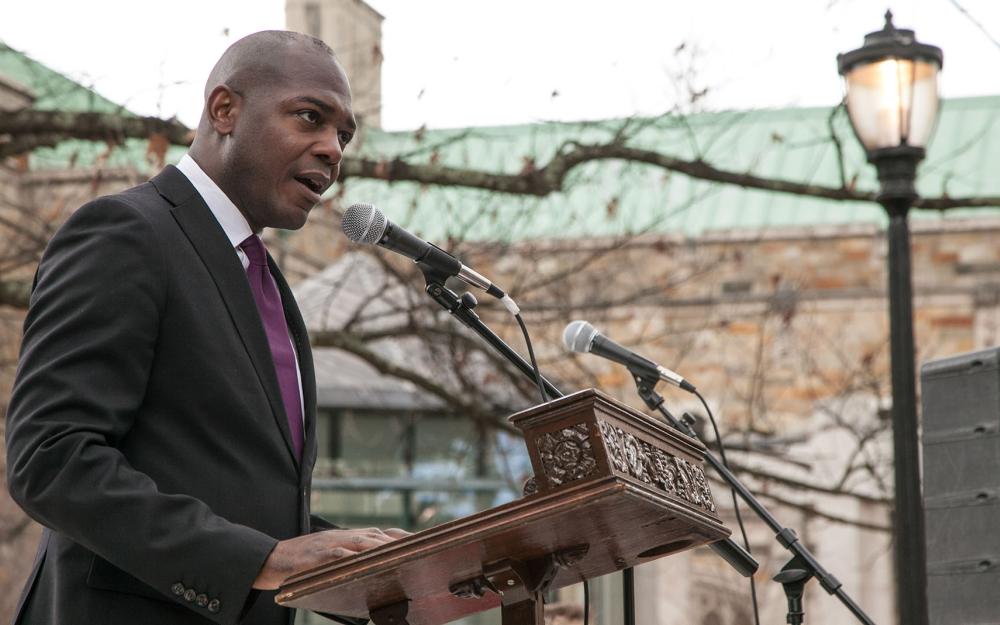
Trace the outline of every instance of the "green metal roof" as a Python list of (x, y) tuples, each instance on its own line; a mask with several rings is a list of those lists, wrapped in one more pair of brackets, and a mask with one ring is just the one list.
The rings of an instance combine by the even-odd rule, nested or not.
[[(428, 238), (445, 242), (448, 238), (517, 240), (531, 238), (606, 236), (645, 232), (697, 235), (710, 230), (886, 222), (882, 208), (870, 202), (841, 202), (713, 184), (650, 166), (611, 160), (584, 164), (570, 171), (564, 191), (540, 199), (467, 189), (350, 178), (343, 187), (345, 205), (358, 201), (373, 202), (393, 219)], [(833, 131), (844, 151), (844, 178), (860, 189), (876, 189), (875, 169), (867, 164), (843, 109), (828, 107), (723, 112), (653, 118), (392, 132), (369, 129), (352, 153), (369, 158), (390, 160), (396, 158), (505, 173), (521, 172), (529, 160), (543, 166), (565, 142), (604, 143), (623, 133), (630, 145), (653, 149), (684, 159), (700, 158), (722, 169), (805, 183), (840, 186), (841, 177)], [(945, 100), (927, 156), (920, 169), (918, 188), (923, 196), (1000, 195), (1000, 177), (992, 173), (1000, 159), (1000, 96)], [(0, 42), (0, 73), (28, 87), (38, 98), (34, 107), (131, 112)], [(100, 163), (148, 170), (145, 140), (132, 140), (113, 150), (98, 142), (68, 141), (55, 148), (35, 150), (31, 163), (33, 169), (51, 169)], [(1000, 209), (951, 210), (946, 218), (997, 213)], [(186, 150), (174, 146), (167, 156), (174, 163)], [(936, 213), (916, 213), (919, 218), (938, 218)]]

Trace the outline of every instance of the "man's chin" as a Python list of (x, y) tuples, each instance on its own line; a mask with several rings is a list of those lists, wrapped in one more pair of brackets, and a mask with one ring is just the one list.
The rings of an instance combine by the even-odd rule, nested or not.
[(288, 210), (283, 212), (280, 220), (277, 220), (273, 227), (285, 230), (296, 230), (300, 229), (306, 224), (309, 213), (313, 207), (293, 206)]

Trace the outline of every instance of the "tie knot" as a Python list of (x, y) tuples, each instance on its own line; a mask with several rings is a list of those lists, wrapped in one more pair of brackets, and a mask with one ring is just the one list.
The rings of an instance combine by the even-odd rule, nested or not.
[(264, 244), (257, 234), (252, 234), (239, 244), (239, 246), (247, 256), (251, 264), (258, 265), (262, 265), (266, 266), (266, 254)]

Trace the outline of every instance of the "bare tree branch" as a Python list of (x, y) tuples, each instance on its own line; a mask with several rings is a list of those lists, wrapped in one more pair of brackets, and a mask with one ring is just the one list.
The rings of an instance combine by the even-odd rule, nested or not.
[(783, 476), (763, 469), (751, 467), (729, 460), (729, 468), (736, 472), (752, 476), (756, 478), (772, 482), (796, 489), (811, 491), (829, 495), (853, 498), (867, 503), (883, 505), (889, 505), (893, 502), (891, 498), (878, 497), (850, 491), (840, 486), (834, 487), (828, 487)]
[(342, 167), (342, 178), (357, 177), (382, 179), (388, 181), (412, 181), (438, 185), (471, 187), (490, 191), (523, 195), (543, 196), (562, 191), (567, 173), (576, 166), (591, 161), (616, 159), (651, 165), (700, 179), (750, 188), (843, 201), (875, 201), (875, 192), (857, 192), (842, 188), (806, 184), (763, 177), (720, 169), (702, 160), (685, 160), (654, 151), (617, 144), (583, 144), (569, 141), (546, 165), (524, 174), (496, 174), (478, 170), (431, 165), (412, 164), (401, 160), (381, 161), (347, 158)]
[[(387, 160), (345, 157), (341, 167), (341, 181), (354, 177), (481, 189), (501, 193), (542, 197), (564, 190), (567, 175), (572, 169), (584, 163), (602, 160), (621, 160), (658, 167), (702, 180), (752, 189), (839, 201), (874, 202), (876, 192), (857, 191), (847, 186), (836, 187), (803, 183), (722, 169), (700, 159), (687, 160), (652, 150), (630, 147), (623, 140), (600, 144), (584, 144), (574, 141), (566, 142), (546, 165), (527, 168), (519, 174), (505, 174), (473, 169), (407, 162), (402, 158)], [(51, 111), (37, 111), (28, 109), (5, 115), (0, 120), (0, 157), (10, 156), (38, 147), (54, 145), (64, 139), (81, 139), (119, 142), (125, 138), (147, 138), (155, 134), (163, 135), (171, 144), (188, 145), (193, 136), (190, 130), (175, 120), (163, 120), (152, 117), (128, 117), (106, 113)], [(915, 208), (944, 211), (953, 208), (1000, 207), (1000, 197), (941, 197), (917, 199)]]
[[(409, 181), (446, 186), (459, 186), (509, 194), (543, 196), (562, 191), (567, 173), (580, 164), (600, 160), (622, 160), (655, 166), (702, 180), (753, 189), (839, 201), (875, 202), (876, 192), (857, 191), (846, 187), (833, 187), (764, 177), (721, 169), (701, 160), (685, 160), (654, 151), (617, 144), (588, 145), (571, 142), (566, 144), (570, 149), (560, 151), (544, 166), (522, 174), (496, 174), (479, 170), (409, 163), (399, 159), (380, 161), (345, 157), (341, 172), (342, 180), (352, 177), (373, 178), (392, 182)], [(941, 211), (963, 207), (1000, 207), (1000, 197), (942, 197), (917, 199), (914, 207)]]
[[(779, 505), (803, 512), (828, 521), (880, 532), (891, 532), (892, 528), (888, 526), (849, 518), (823, 511), (810, 504), (805, 504), (782, 497), (769, 492), (758, 492), (757, 497), (768, 499)], [(709, 478), (718, 485), (729, 486), (713, 476)]]
[(310, 332), (312, 346), (321, 347), (332, 347), (344, 350), (361, 358), (381, 373), (403, 380), (409, 381), (418, 387), (441, 399), (454, 410), (464, 416), (498, 429), (513, 433), (520, 433), (517, 429), (503, 421), (495, 415), (483, 412), (477, 404), (466, 401), (444, 387), (413, 371), (387, 360), (370, 349), (350, 333), (336, 331)]
[(154, 117), (134, 117), (111, 113), (55, 111), (24, 109), (0, 116), (0, 158), (15, 155), (40, 147), (54, 146), (67, 139), (106, 141), (118, 143), (127, 138), (148, 138), (155, 134), (163, 135), (171, 144), (189, 145), (194, 136), (186, 126), (175, 120), (164, 120)]
[(968, 10), (963, 7), (957, 0), (950, 0), (951, 4), (971, 22), (975, 26), (984, 34), (995, 47), (1000, 48), (1000, 41), (989, 32), (983, 24), (983, 23), (971, 15)]

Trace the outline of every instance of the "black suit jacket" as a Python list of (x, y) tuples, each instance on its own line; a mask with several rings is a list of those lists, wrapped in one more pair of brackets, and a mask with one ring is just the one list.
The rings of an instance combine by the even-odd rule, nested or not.
[(26, 625), (127, 625), (233, 623), (286, 625), (292, 612), (274, 605), (272, 593), (251, 592), (251, 583), (277, 541), (309, 532), (310, 475), (315, 459), (315, 379), (306, 330), (287, 284), (269, 258), (299, 357), (305, 409), (305, 448), (301, 465), (296, 462), (269, 347), (243, 267), (218, 222), (185, 176), (170, 166), (149, 183), (84, 205), (55, 233), (41, 261), (25, 324), (21, 357), (7, 418), (7, 480), (12, 497), (46, 529), (16, 620)]

